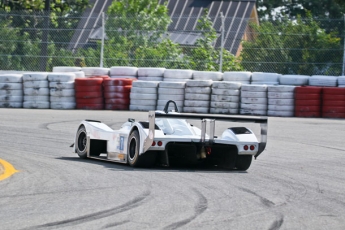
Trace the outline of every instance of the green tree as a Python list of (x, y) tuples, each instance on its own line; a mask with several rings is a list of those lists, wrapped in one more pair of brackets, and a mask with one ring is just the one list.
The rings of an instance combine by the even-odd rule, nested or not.
[(315, 74), (338, 75), (341, 73), (341, 65), (342, 51), (340, 41), (333, 33), (327, 33), (322, 29), (317, 21), (313, 20), (309, 13), (304, 21), (299, 15), (295, 21), (292, 21), (287, 18), (278, 21), (266, 21), (261, 23), (260, 26), (252, 25), (256, 35), (254, 41), (243, 42), (242, 59), (242, 63), (245, 68), (250, 71), (256, 71), (275, 72), (283, 74), (302, 74), (311, 75)]

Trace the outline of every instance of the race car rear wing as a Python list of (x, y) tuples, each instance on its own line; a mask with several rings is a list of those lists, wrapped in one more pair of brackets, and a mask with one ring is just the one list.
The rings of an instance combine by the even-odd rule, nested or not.
[(267, 125), (268, 121), (267, 117), (240, 116), (236, 115), (226, 115), (204, 114), (180, 113), (170, 113), (165, 110), (165, 113), (150, 111), (149, 114), (149, 134), (145, 141), (144, 148), (146, 151), (150, 147), (153, 141), (154, 135), (155, 122), (155, 118), (167, 118), (184, 119), (188, 119), (201, 120), (202, 123), (201, 128), (201, 141), (205, 140), (206, 128), (206, 121), (209, 121), (210, 125), (210, 138), (213, 139), (215, 131), (215, 120), (233, 122), (252, 123), (256, 123), (260, 124), (261, 130), (261, 136), (259, 144), (259, 148), (257, 154), (253, 157), (257, 158), (264, 150), (266, 146), (267, 140)]

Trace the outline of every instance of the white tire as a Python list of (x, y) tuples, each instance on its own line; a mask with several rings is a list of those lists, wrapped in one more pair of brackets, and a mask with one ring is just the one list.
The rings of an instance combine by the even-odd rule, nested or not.
[(247, 115), (265, 116), (267, 115), (267, 110), (258, 110), (244, 109), (240, 109), (240, 114)]
[(337, 85), (338, 80), (337, 77), (333, 76), (324, 76), (314, 75), (310, 77), (309, 81), (309, 85), (312, 86), (325, 86), (336, 87)]
[(239, 107), (239, 103), (237, 102), (215, 102), (211, 101), (210, 106), (210, 107), (214, 108), (227, 109), (238, 109)]
[(138, 77), (138, 80), (145, 81), (163, 81), (163, 77)]
[(46, 72), (33, 72), (29, 73), (24, 73), (23, 75), (23, 79), (24, 83), (26, 81), (47, 81), (48, 77), (48, 73)]
[(293, 93), (295, 90), (296, 86), (282, 85), (278, 85), (280, 86), (268, 86), (268, 92), (288, 92)]
[(164, 78), (181, 79), (191, 79), (193, 75), (193, 71), (192, 70), (184, 69), (166, 69), (164, 72)]
[(338, 80), (338, 85), (345, 85), (345, 76), (339, 76), (337, 80)]
[(49, 82), (49, 88), (60, 89), (74, 89), (75, 84), (74, 81), (70, 81), (72, 82)]
[(241, 83), (232, 82), (222, 81), (214, 81), (212, 85), (212, 88), (217, 89), (240, 89), (242, 85)]
[(252, 82), (251, 83), (251, 84), (258, 85), (263, 85), (270, 86), (268, 85), (274, 86), (279, 85), (279, 82), (266, 82), (254, 81)]
[(46, 101), (24, 101), (23, 104), (23, 108), (38, 109), (49, 109), (50, 107), (50, 102)]
[(267, 92), (267, 85), (256, 85), (244, 84), (241, 86), (241, 90), (242, 92), (244, 91), (259, 92)]
[(157, 105), (156, 100), (152, 100), (148, 99), (149, 100), (141, 99), (131, 99), (130, 101), (130, 105), (136, 105), (151, 106), (155, 106)]
[(75, 78), (85, 78), (85, 73), (82, 71), (76, 71), (78, 72), (73, 72), (71, 73), (75, 74)]
[(268, 110), (275, 111), (294, 111), (294, 105), (268, 105)]
[(73, 73), (49, 73), (48, 76), (48, 80), (51, 82), (65, 82), (74, 81), (76, 77), (77, 76)]
[[(166, 104), (169, 100), (157, 100), (157, 106), (165, 106)], [(184, 101), (182, 100), (174, 100), (174, 101), (178, 107), (183, 107), (184, 105)]]
[(189, 87), (208, 87), (212, 86), (213, 81), (211, 80), (190, 80), (186, 82), (186, 86)]
[(210, 102), (209, 101), (205, 101), (189, 100), (185, 100), (184, 102), (184, 106), (187, 107), (206, 107), (208, 108), (210, 104)]
[(233, 71), (229, 72), (224, 72), (223, 77), (223, 81), (238, 81), (249, 82), (251, 78), (252, 73), (251, 72), (239, 71)]
[(21, 90), (23, 88), (23, 84), (21, 83), (0, 83), (0, 90)]
[(268, 100), (267, 98), (259, 98), (245, 97), (241, 97), (241, 102), (243, 103), (247, 103), (251, 104), (254, 103), (263, 104), (267, 104)]
[(268, 110), (267, 113), (268, 116), (286, 117), (293, 117), (294, 115), (294, 111), (276, 111)]
[(66, 102), (51, 102), (50, 104), (50, 108), (53, 109), (75, 109), (76, 107), (76, 103)]
[(81, 67), (67, 66), (54, 66), (52, 72), (76, 72), (81, 71)]
[(137, 76), (138, 70), (138, 68), (137, 67), (123, 66), (114, 66), (110, 68), (110, 75), (113, 76)]
[(119, 78), (124, 79), (122, 78), (127, 79), (134, 79), (132, 80), (138, 79), (137, 76), (124, 76), (120, 75), (122, 76), (110, 76), (110, 78), (119, 79)]
[(174, 100), (181, 101), (185, 99), (185, 95), (181, 94), (174, 94), (176, 95), (169, 94), (171, 95), (165, 94), (158, 94), (158, 99), (161, 100)]
[(13, 96), (23, 96), (23, 90), (0, 90), (0, 96), (6, 95)]
[(146, 88), (136, 87), (132, 87), (131, 90), (132, 93), (136, 93), (149, 94), (157, 94), (157, 88)]
[(135, 105), (130, 105), (129, 107), (130, 111), (152, 111), (156, 110), (156, 106), (151, 106)]
[(23, 96), (15, 96), (7, 95), (3, 95), (1, 96), (0, 97), (0, 102), (23, 102)]
[(253, 72), (252, 75), (252, 82), (278, 82), (279, 84), (279, 80), (280, 74), (274, 73), (258, 72)]
[(130, 93), (130, 99), (137, 99), (152, 100), (157, 100), (157, 94), (150, 94), (134, 93)]
[(173, 95), (184, 95), (185, 91), (185, 89), (176, 89), (164, 88), (160, 88), (159, 86), (158, 90), (158, 94)]
[(198, 80), (206, 80), (219, 81), (223, 80), (223, 73), (219, 72), (209, 71), (194, 71), (193, 74), (193, 79)]
[(275, 99), (280, 99), (278, 98), (287, 99), (293, 99), (294, 97), (294, 93), (288, 93), (290, 92), (285, 93), (279, 92), (268, 92), (268, 95), (267, 95), (270, 100), (270, 98)]
[(50, 94), (51, 96), (62, 97), (62, 96), (65, 97), (70, 97), (75, 96), (75, 90), (73, 89), (50, 89)]
[(250, 98), (267, 98), (267, 92), (255, 92), (245, 91), (241, 91), (241, 97), (245, 98), (249, 97)]
[(50, 94), (49, 92), (49, 88), (24, 88), (24, 95), (33, 96), (46, 96)]
[(213, 88), (212, 90), (212, 94), (215, 95), (231, 96), (239, 96), (240, 94), (240, 90), (230, 89), (217, 89)]
[(168, 82), (186, 82), (190, 80), (192, 79), (180, 79), (176, 78), (178, 79), (170, 78), (164, 78), (163, 81)]
[(183, 89), (185, 88), (186, 82), (165, 82), (167, 81), (163, 82), (165, 81), (159, 83), (159, 88), (166, 88), (179, 89)]
[(210, 111), (210, 113), (215, 114), (237, 114), (239, 113), (239, 109), (228, 109), (216, 108), (212, 108), (211, 106)]
[(211, 101), (218, 102), (238, 102), (240, 101), (240, 97), (238, 96), (231, 96), (215, 95), (211, 95)]
[(74, 96), (67, 97), (61, 96), (63, 97), (55, 96), (50, 96), (50, 102), (59, 103), (75, 103), (76, 101)]
[(95, 67), (82, 67), (81, 70), (82, 71), (85, 73), (85, 76), (100, 76), (109, 75), (109, 68)]
[(21, 102), (1, 102), (0, 100), (0, 108), (21, 108), (23, 107), (23, 103)]
[(269, 105), (294, 105), (294, 99), (269, 99), (268, 102)]
[(48, 102), (49, 100), (49, 96), (36, 96), (24, 95), (24, 101), (37, 101)]
[(186, 87), (185, 90), (186, 93), (191, 93), (206, 94), (210, 94), (211, 92), (211, 87)]
[(185, 93), (184, 97), (186, 101), (187, 100), (205, 100), (209, 101), (210, 100), (210, 96), (209, 94), (205, 94), (189, 93)]
[(159, 84), (159, 82), (157, 81), (133, 81), (132, 83), (132, 87), (136, 87), (149, 88), (157, 88)]
[(203, 113), (205, 114), (209, 112), (209, 108), (207, 107), (208, 108), (196, 107), (183, 107), (183, 112), (190, 113)]
[(163, 78), (165, 70), (167, 69), (163, 68), (155, 68), (145, 67), (142, 67), (138, 68), (138, 73), (137, 71), (138, 77), (161, 77)]
[(20, 83), (23, 81), (22, 77), (24, 76), (21, 74), (0, 74), (0, 83)]
[(279, 80), (279, 84), (282, 85), (293, 85), (297, 86), (308, 85), (310, 76), (304, 75), (281, 75)]
[(240, 106), (241, 109), (256, 110), (267, 110), (268, 107), (267, 104), (249, 104), (241, 103)]
[(26, 88), (48, 88), (49, 84), (47, 80), (41, 80), (43, 81), (36, 80), (38, 81), (34, 80), (36, 81), (24, 81), (23, 85), (25, 89)]

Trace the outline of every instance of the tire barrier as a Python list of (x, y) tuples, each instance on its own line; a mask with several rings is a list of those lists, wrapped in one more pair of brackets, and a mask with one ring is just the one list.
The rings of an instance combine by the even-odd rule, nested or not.
[(241, 90), (241, 105), (240, 114), (249, 115), (255, 115), (266, 116), (267, 114), (267, 107), (268, 109), (267, 100), (267, 85), (242, 85)]
[(149, 81), (163, 81), (164, 74), (165, 70), (165, 68), (150, 68), (146, 67), (148, 68), (138, 68), (138, 80)]
[(345, 118), (345, 88), (341, 87), (325, 87), (323, 88), (322, 99), (322, 117), (327, 118)]
[(192, 79), (193, 75), (193, 71), (191, 70), (172, 69), (171, 69), (166, 69), (164, 73), (164, 76), (163, 81), (176, 82), (185, 82)]
[(278, 85), (279, 83), (280, 74), (274, 73), (258, 72), (254, 72), (252, 73), (251, 84), (260, 85)]
[[(176, 104), (179, 111), (180, 112), (182, 112), (184, 103), (185, 87), (186, 83), (184, 82), (164, 82), (164, 81), (159, 83), (158, 92), (158, 97), (156, 109), (159, 110), (163, 110), (166, 104), (169, 100), (174, 100)], [(175, 110), (175, 107), (171, 104), (169, 104), (168, 110), (171, 111), (171, 110)]]
[(61, 72), (55, 72), (51, 73), (48, 73), (49, 86), (50, 102), (50, 108), (53, 109), (75, 109), (76, 107), (74, 84), (74, 83), (76, 76), (74, 73), (66, 72), (67, 73)]
[(267, 87), (268, 93), (268, 108), (267, 115), (269, 116), (290, 117), (294, 116), (294, 105), (293, 103), (295, 86), (287, 86), (281, 85), (279, 86), (269, 86)]
[(52, 70), (52, 72), (81, 72), (82, 67), (81, 69), (81, 67), (65, 66), (54, 66)]
[(212, 85), (212, 91), (210, 103), (210, 113), (219, 114), (238, 114), (239, 112), (239, 106), (240, 98), (239, 94), (241, 87), (242, 84), (240, 83), (224, 81), (214, 81)]
[(23, 106), (23, 89), (22, 78), (22, 74), (0, 74), (0, 108), (22, 108)]
[(137, 79), (138, 69), (137, 67), (123, 66), (114, 66), (110, 68), (109, 73), (110, 77), (113, 78), (126, 78)]
[(209, 71), (193, 71), (193, 80), (207, 80), (218, 81), (222, 81), (223, 79), (223, 73), (219, 72)]
[(49, 90), (48, 73), (44, 72), (35, 72), (31, 73), (24, 73), (23, 76), (23, 83), (24, 97), (23, 108), (38, 109), (49, 109), (50, 107)]
[(250, 84), (251, 80), (252, 73), (251, 72), (239, 71), (233, 71), (229, 72), (224, 72), (223, 75), (223, 81), (227, 81), (240, 83), (245, 84)]
[(279, 79), (279, 84), (282, 85), (289, 85), (300, 86), (304, 86), (309, 84), (309, 80), (310, 76), (302, 75), (281, 75)]
[(341, 76), (339, 77), (338, 78), (338, 87), (345, 87), (345, 76)]
[(130, 100), (130, 96), (129, 98), (131, 88), (132, 86), (133, 79), (119, 78), (109, 78), (103, 80), (103, 88), (105, 103), (105, 109), (108, 110), (129, 110)]
[[(157, 81), (143, 81), (137, 80), (139, 81), (134, 81), (132, 84), (132, 88), (130, 94), (130, 110), (133, 111), (143, 111), (156, 110), (157, 102), (157, 90), (159, 82)], [(141, 92), (145, 92), (146, 93), (141, 93)]]
[(211, 92), (212, 80), (191, 80), (186, 82), (185, 95), (184, 103), (183, 112), (192, 113), (207, 113), (209, 112), (210, 102), (210, 96)]
[(95, 67), (82, 67), (81, 70), (82, 71), (84, 72), (86, 78), (98, 76), (105, 76), (105, 75), (109, 76), (109, 68)]
[(295, 106), (295, 111), (294, 116), (297, 117), (321, 117), (321, 101), (322, 87), (307, 86), (305, 87), (296, 87), (295, 90), (294, 102)]
[(334, 76), (324, 76), (314, 75), (309, 78), (309, 85), (312, 86), (326, 86), (335, 87), (337, 86), (337, 82), (338, 78)]
[(75, 91), (76, 109), (95, 110), (100, 110), (104, 109), (104, 101), (102, 85), (103, 81), (103, 78), (76, 78), (75, 81)]

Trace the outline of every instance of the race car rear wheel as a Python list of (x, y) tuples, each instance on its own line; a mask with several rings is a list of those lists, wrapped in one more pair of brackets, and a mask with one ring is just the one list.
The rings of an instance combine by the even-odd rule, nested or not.
[(79, 157), (82, 158), (87, 158), (87, 139), (86, 130), (84, 126), (82, 126), (78, 129), (77, 136), (77, 140), (76, 151)]
[(252, 161), (252, 155), (238, 155), (236, 161), (235, 168), (236, 166), (237, 170), (243, 171), (247, 170), (250, 166)]
[(139, 162), (139, 149), (140, 139), (139, 134), (137, 130), (135, 130), (130, 134), (128, 142), (127, 155), (127, 160), (130, 166), (134, 167), (138, 166)]

